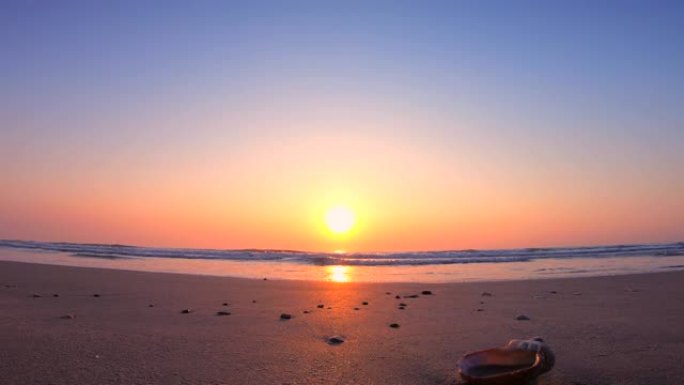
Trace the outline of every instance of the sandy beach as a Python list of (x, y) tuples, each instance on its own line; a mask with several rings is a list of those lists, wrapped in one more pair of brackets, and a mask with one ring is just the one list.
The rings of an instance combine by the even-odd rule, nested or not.
[[(678, 384), (684, 376), (684, 331), (684, 272), (623, 276), (524, 281), (441, 284), (377, 284), (260, 280), (107, 270), (7, 262), (0, 262), (0, 342), (0, 383), (5, 384), (420, 384), (457, 384), (456, 363), (465, 352), (501, 345), (512, 338), (543, 336), (557, 354), (557, 366), (540, 380), (539, 384)], [(329, 345), (326, 338), (340, 335), (345, 341), (338, 345)], [(528, 315), (530, 321), (516, 321), (520, 314)], [(292, 315), (291, 320), (280, 320), (282, 312)], [(432, 291), (433, 295), (420, 295), (423, 290)], [(400, 328), (389, 328), (390, 323), (398, 323)], [(231, 315), (216, 315), (221, 310)]]

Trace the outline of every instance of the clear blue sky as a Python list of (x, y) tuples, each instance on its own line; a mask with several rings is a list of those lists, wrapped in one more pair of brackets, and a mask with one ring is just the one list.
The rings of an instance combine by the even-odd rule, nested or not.
[[(426, 182), (427, 200), (451, 209), (450, 196), (460, 196), (460, 209), (487, 207), (487, 215), (464, 214), (460, 219), (414, 215), (407, 209), (406, 218), (433, 235), (432, 221), (475, 229), (472, 234), (442, 229), (441, 236), (417, 236), (405, 248), (504, 246), (523, 244), (564, 244), (679, 240), (684, 237), (684, 5), (676, 1), (323, 1), (301, 2), (279, 1), (9, 1), (0, 2), (0, 168), (5, 194), (0, 207), (0, 237), (192, 244), (219, 246), (319, 247), (292, 236), (293, 245), (277, 237), (258, 245), (258, 228), (243, 235), (250, 245), (221, 237), (240, 225), (227, 219), (215, 224), (215, 237), (190, 237), (177, 241), (164, 235), (188, 232), (181, 226), (145, 236), (143, 229), (125, 230), (140, 218), (111, 208), (118, 193), (122, 207), (137, 201), (142, 208), (188, 178), (196, 185), (148, 212), (145, 219), (191, 220), (172, 214), (180, 200), (185, 211), (192, 210), (187, 202), (227, 200), (226, 206), (248, 199), (237, 195), (234, 186), (257, 189), (283, 188), (282, 175), (306, 179), (309, 186), (326, 184), (309, 167), (321, 154), (310, 147), (311, 137), (329, 144), (331, 152), (353, 154), (358, 164), (328, 159), (328, 171), (348, 179), (348, 185), (364, 184), (357, 167), (377, 163), (373, 153), (384, 145), (405, 151), (409, 160), (377, 166), (377, 175), (391, 174), (386, 191), (406, 190), (413, 179), (430, 172), (424, 168), (409, 170), (411, 164), (438, 164), (437, 179)], [(519, 218), (527, 211), (535, 219), (497, 240), (483, 234), (489, 226), (510, 228), (506, 218)], [(361, 242), (362, 248), (387, 249), (391, 233)], [(274, 166), (259, 179), (242, 174), (240, 167), (259, 169), (264, 164)], [(479, 199), (470, 189), (505, 192)], [(191, 219), (206, 229), (214, 224), (203, 215)], [(397, 196), (395, 204), (404, 208), (413, 197)], [(358, 143), (369, 152), (357, 153), (349, 142)], [(226, 208), (225, 217), (239, 218), (234, 208)], [(84, 220), (74, 222), (67, 213), (78, 213)], [(219, 185), (212, 182), (219, 175), (227, 175)], [(425, 212), (441, 211), (425, 203)], [(295, 156), (284, 148), (301, 148)], [(104, 225), (92, 231), (93, 221)]]

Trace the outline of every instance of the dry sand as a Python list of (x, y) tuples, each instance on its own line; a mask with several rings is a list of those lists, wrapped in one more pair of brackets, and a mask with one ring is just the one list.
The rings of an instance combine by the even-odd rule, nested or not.
[[(625, 384), (681, 384), (684, 373), (684, 272), (593, 278), (458, 284), (375, 284), (257, 280), (94, 269), (0, 262), (0, 384), (456, 384), (456, 361), (466, 352), (504, 344), (511, 338), (544, 336), (557, 355), (557, 366), (538, 383), (566, 385)], [(396, 299), (394, 295), (409, 296), (430, 289), (435, 295)], [(335, 334), (346, 341), (332, 347), (325, 340)], [(532, 318), (528, 321), (515, 321), (520, 313)], [(291, 320), (280, 320), (281, 312), (293, 315)], [(217, 311), (228, 311), (232, 315), (216, 316)], [(403, 311), (397, 308), (401, 302), (407, 305)], [(390, 323), (399, 323), (399, 328), (389, 328)], [(73, 319), (60, 318), (71, 313)], [(483, 298), (484, 291), (494, 294)]]

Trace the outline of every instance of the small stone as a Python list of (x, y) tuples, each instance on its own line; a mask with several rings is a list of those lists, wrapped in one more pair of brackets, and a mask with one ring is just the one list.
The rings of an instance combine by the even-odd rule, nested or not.
[(151, 308), (155, 307), (155, 305), (153, 304), (149, 304), (148, 307)]
[(521, 321), (525, 321), (532, 320), (529, 317), (523, 314), (516, 316), (516, 320)]
[(188, 314), (192, 312), (192, 309), (188, 308), (186, 309), (184, 309), (180, 312), (183, 314)]
[(391, 292), (387, 292), (384, 294), (388, 295), (391, 295)]
[(402, 298), (398, 295), (396, 295), (395, 297), (396, 299), (400, 299)]
[(480, 301), (480, 304), (484, 304), (485, 302), (484, 301)]
[(231, 315), (231, 313), (226, 311), (219, 311), (215, 314), (218, 316), (227, 316)]
[(397, 323), (393, 323), (388, 326), (391, 328), (398, 328), (401, 326)]
[(365, 301), (361, 303), (363, 304), (361, 305), (367, 306), (369, 303)]
[(283, 313), (280, 315), (280, 319), (283, 320), (289, 320), (293, 317), (292, 316), (291, 314)]
[(60, 317), (62, 319), (74, 319), (75, 317), (75, 315), (73, 314), (67, 314)]
[(230, 305), (226, 302), (225, 302), (221, 305), (224, 306), (228, 306)]
[(397, 306), (404, 307), (409, 306), (405, 303), (401, 303)]
[(580, 292), (573, 292), (572, 294), (576, 296), (582, 295), (582, 293)]
[(257, 303), (257, 301), (256, 300), (252, 300), (252, 303)]
[(92, 296), (97, 298), (100, 297), (100, 294), (93, 294)]
[(325, 306), (323, 304), (319, 304), (318, 306), (317, 304), (317, 308), (323, 309)]
[(269, 280), (265, 277), (262, 279), (265, 281)]
[(311, 312), (309, 310), (305, 310), (304, 309), (303, 314), (308, 314)]
[(356, 311), (360, 310), (360, 308), (356, 307), (353, 309)]
[(59, 294), (53, 294), (53, 298), (54, 296), (55, 298), (59, 297)]
[(557, 291), (553, 290), (549, 292), (552, 294), (557, 294)]
[(406, 308), (403, 306), (399, 306), (398, 308), (399, 310), (403, 310)]
[(39, 298), (42, 296), (39, 294), (35, 293), (31, 295), (33, 296), (31, 297), (35, 298)]
[(481, 308), (479, 308), (475, 310), (478, 312), (481, 312), (485, 310)]
[(491, 297), (493, 296), (492, 293), (488, 292), (482, 292), (481, 296), (486, 297)]
[(328, 344), (333, 345), (338, 345), (345, 342), (345, 340), (343, 337), (339, 336), (332, 336), (327, 339)]
[(404, 298), (417, 298), (420, 296), (416, 294), (412, 295), (404, 296)]
[(423, 295), (431, 295), (433, 294), (432, 291), (429, 290), (425, 290), (420, 293)]
[(332, 310), (332, 307), (327, 307), (327, 310)]

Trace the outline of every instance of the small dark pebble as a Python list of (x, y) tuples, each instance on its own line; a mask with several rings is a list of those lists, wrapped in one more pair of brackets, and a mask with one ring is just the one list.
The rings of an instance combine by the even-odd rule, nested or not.
[(264, 277), (263, 280), (265, 281), (269, 280), (268, 279)]
[(149, 304), (148, 307), (151, 308), (156, 306), (153, 304)]
[(257, 303), (257, 301), (256, 300), (252, 300), (252, 303)]
[(402, 298), (398, 295), (396, 295), (395, 297), (396, 299), (400, 299)]
[(406, 308), (403, 306), (399, 306), (398, 308), (399, 310), (403, 310)]
[(557, 291), (553, 290), (549, 292), (552, 294), (557, 294)]
[(96, 297), (100, 297), (100, 294), (93, 294), (92, 296), (98, 298)]
[(303, 314), (308, 314), (311, 312), (309, 310), (305, 310), (304, 309)]
[(360, 308), (356, 307), (353, 309), (356, 311), (360, 310)]
[(331, 310), (333, 308), (331, 307), (327, 307), (327, 310)]
[(59, 294), (53, 294), (53, 298), (54, 296), (55, 298), (59, 297)]
[(226, 302), (225, 302), (221, 305), (224, 306), (228, 306), (230, 305)]
[(480, 304), (484, 304), (485, 302), (484, 301), (480, 301)]
[(408, 305), (405, 303), (401, 303), (397, 306), (405, 307)]
[(292, 315), (286, 313), (282, 313), (280, 316), (280, 319), (283, 320), (290, 320), (292, 317)]
[(188, 314), (192, 312), (192, 309), (191, 309), (187, 308), (189, 309), (184, 309), (180, 312), (183, 314)]
[(404, 296), (404, 298), (417, 298), (420, 296), (416, 294), (412, 295)]
[(397, 323), (393, 323), (388, 326), (391, 328), (398, 328), (401, 326)]
[(322, 308), (320, 309), (324, 308), (324, 305), (323, 304), (319, 304), (318, 306), (317, 304), (317, 308)]
[(327, 339), (328, 344), (333, 345), (338, 345), (345, 342), (345, 340), (343, 337), (339, 336), (332, 336)]
[(516, 320), (521, 321), (526, 321), (531, 319), (527, 316), (523, 314), (516, 316)]
[(481, 312), (485, 310), (481, 308), (479, 308), (475, 310), (478, 312)]
[(218, 316), (227, 316), (231, 315), (231, 313), (226, 311), (219, 311), (215, 314)]
[(74, 319), (75, 317), (75, 315), (71, 314), (67, 314), (60, 317), (62, 319)]
[(384, 294), (388, 295), (391, 295), (391, 292), (387, 292)]
[(493, 296), (492, 293), (486, 292), (484, 292), (480, 295), (484, 297), (489, 297)]
[(361, 305), (367, 306), (369, 303), (365, 301), (361, 303), (363, 304)]
[(42, 296), (39, 294), (35, 293), (31, 295), (33, 296), (31, 297), (35, 298), (39, 298)]
[(431, 295), (433, 294), (432, 291), (428, 290), (425, 290), (421, 292), (421, 294), (426, 295)]

